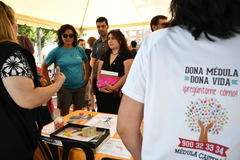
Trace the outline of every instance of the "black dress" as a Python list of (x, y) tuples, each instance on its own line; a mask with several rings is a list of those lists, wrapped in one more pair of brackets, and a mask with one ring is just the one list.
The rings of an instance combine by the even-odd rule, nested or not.
[[(112, 63), (111, 65), (110, 62), (110, 56), (107, 56), (103, 55), (101, 59), (104, 62), (102, 66), (102, 70), (112, 71), (114, 72), (118, 72), (118, 77), (122, 77), (124, 74), (124, 61), (129, 59), (133, 59), (133, 54), (132, 56), (131, 52), (126, 50), (119, 54)], [(101, 109), (97, 111), (106, 113), (117, 114), (118, 112), (119, 107), (121, 99), (121, 89), (117, 92), (115, 91), (111, 93), (105, 93), (101, 92)]]

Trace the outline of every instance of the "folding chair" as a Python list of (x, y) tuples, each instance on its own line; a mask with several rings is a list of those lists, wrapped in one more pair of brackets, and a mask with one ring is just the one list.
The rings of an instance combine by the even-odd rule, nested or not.
[(63, 147), (62, 160), (68, 160), (69, 153), (72, 148), (79, 148), (83, 150), (86, 156), (86, 160), (94, 160), (94, 155), (93, 151), (90, 147), (83, 143), (70, 140), (62, 140)]

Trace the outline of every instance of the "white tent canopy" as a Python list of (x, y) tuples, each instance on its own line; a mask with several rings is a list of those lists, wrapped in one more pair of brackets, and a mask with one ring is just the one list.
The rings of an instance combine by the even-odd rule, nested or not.
[(35, 26), (52, 29), (57, 29), (63, 24), (71, 24), (82, 32), (92, 30), (96, 30), (95, 22), (98, 17), (103, 16), (107, 18), (111, 28), (120, 28), (134, 26), (144, 26), (148, 25), (152, 17), (160, 14), (168, 16), (169, 6), (170, 0), (67, 0), (2, 0), (5, 3), (10, 6), (15, 10), (17, 19), (18, 19), (18, 24), (25, 24), (31, 26)]

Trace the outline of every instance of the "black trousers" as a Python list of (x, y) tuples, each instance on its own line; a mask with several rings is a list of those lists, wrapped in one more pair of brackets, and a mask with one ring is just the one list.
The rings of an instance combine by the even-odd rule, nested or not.
[(94, 94), (96, 96), (97, 110), (98, 112), (102, 112), (103, 111), (101, 105), (101, 93), (98, 89), (97, 84), (97, 79), (93, 79), (92, 85)]

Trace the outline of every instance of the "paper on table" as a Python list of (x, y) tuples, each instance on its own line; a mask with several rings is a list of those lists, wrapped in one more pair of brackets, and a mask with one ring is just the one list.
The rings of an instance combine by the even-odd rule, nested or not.
[(98, 127), (99, 128), (103, 128), (110, 129), (110, 135), (112, 136), (116, 133), (117, 119), (117, 115), (101, 114), (99, 114), (97, 115), (90, 120), (90, 121), (85, 124), (85, 125)]
[(119, 157), (127, 159), (130, 159), (131, 155), (125, 147), (121, 140), (122, 139), (118, 139), (110, 138), (100, 149), (97, 153), (100, 153), (113, 156)]
[(42, 134), (50, 136), (50, 134), (54, 132), (55, 131), (54, 127), (54, 123), (51, 123), (43, 127), (42, 132)]

